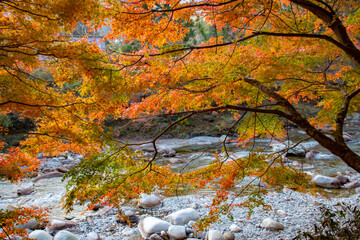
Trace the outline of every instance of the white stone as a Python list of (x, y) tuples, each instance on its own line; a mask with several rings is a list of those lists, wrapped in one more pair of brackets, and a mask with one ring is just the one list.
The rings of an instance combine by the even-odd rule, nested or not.
[(29, 234), (29, 238), (31, 239), (42, 240), (52, 240), (52, 236), (50, 234), (43, 230), (36, 230), (34, 231)]
[(231, 224), (229, 228), (231, 232), (238, 232), (242, 231), (242, 230), (239, 225), (235, 224), (232, 224), (232, 226)]
[(91, 233), (87, 234), (86, 240), (101, 240), (100, 235), (99, 237), (98, 233), (94, 232), (89, 232)]
[(355, 191), (358, 193), (360, 193), (360, 187), (355, 188)]
[(234, 240), (235, 239), (235, 235), (231, 232), (224, 232), (223, 235), (227, 240)]
[(186, 224), (190, 227), (194, 227), (194, 226), (196, 223), (196, 221), (191, 220)]
[(79, 240), (79, 238), (77, 236), (70, 232), (65, 230), (62, 230), (60, 231), (55, 235), (54, 240)]
[(341, 183), (338, 179), (330, 177), (320, 175), (316, 175), (313, 179), (312, 181), (316, 184), (315, 185), (326, 188), (339, 188), (341, 187)]
[(173, 224), (176, 225), (182, 225), (186, 224), (190, 221), (192, 220), (195, 221), (199, 219), (200, 218), (200, 214), (195, 210), (192, 208), (186, 208), (173, 213), (168, 216), (167, 219), (169, 221)]
[(167, 231), (171, 224), (168, 222), (158, 218), (152, 217), (147, 217), (143, 219), (139, 222), (138, 229), (143, 238), (147, 238), (148, 237), (153, 233), (164, 231)]
[(170, 238), (170, 240), (179, 240), (184, 239), (188, 236), (186, 234), (186, 230), (185, 226), (173, 225), (171, 225), (168, 229), (167, 233)]
[(138, 206), (144, 208), (150, 208), (155, 207), (161, 204), (161, 200), (156, 196), (155, 195), (151, 195), (143, 194), (140, 200), (139, 201)]
[(267, 218), (262, 221), (261, 226), (269, 230), (283, 230), (284, 228), (284, 226), (282, 224), (271, 218)]
[(277, 214), (283, 216), (287, 215), (285, 211), (281, 210), (279, 210), (278, 209)]
[(208, 235), (208, 240), (226, 240), (226, 239), (223, 235), (219, 230), (209, 230)]
[(163, 240), (163, 238), (159, 235), (155, 233), (151, 235), (147, 238), (150, 240)]

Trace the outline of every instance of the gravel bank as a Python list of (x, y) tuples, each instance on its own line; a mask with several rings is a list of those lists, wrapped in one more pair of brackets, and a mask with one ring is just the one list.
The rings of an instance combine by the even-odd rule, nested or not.
[[(239, 225), (242, 231), (234, 234), (236, 239), (293, 239), (298, 233), (298, 231), (306, 231), (311, 230), (321, 215), (320, 208), (324, 206), (330, 208), (341, 202), (353, 205), (359, 205), (359, 194), (355, 194), (347, 198), (339, 198), (327, 199), (323, 197), (316, 197), (302, 194), (288, 189), (285, 193), (270, 193), (265, 197), (265, 201), (272, 206), (272, 210), (265, 210), (261, 207), (256, 208), (250, 218), (247, 217), (247, 210), (243, 208), (236, 208), (232, 211), (233, 221), (226, 217), (222, 217), (222, 222), (216, 223), (211, 226), (211, 229), (216, 229), (222, 231), (229, 231), (230, 225), (235, 224)], [(85, 239), (88, 233), (94, 231), (98, 233), (102, 239), (110, 240), (115, 239), (137, 239), (136, 231), (136, 225), (131, 228), (116, 222), (117, 219), (115, 210), (111, 210), (106, 213), (97, 216), (89, 217), (85, 220), (81, 221), (77, 228), (83, 232), (78, 234), (79, 239)], [(207, 213), (208, 209), (206, 206), (210, 201), (210, 196), (203, 196), (189, 195), (163, 199), (162, 205), (146, 212), (139, 217), (154, 216), (162, 218), (172, 212), (189, 207), (195, 207), (202, 217)], [(284, 230), (276, 231), (271, 231), (261, 227), (260, 224), (266, 217), (271, 217), (284, 225)], [(140, 211), (135, 207), (123, 207), (123, 211)], [(243, 198), (235, 200), (235, 204), (241, 202)], [(134, 234), (125, 235), (131, 232)]]

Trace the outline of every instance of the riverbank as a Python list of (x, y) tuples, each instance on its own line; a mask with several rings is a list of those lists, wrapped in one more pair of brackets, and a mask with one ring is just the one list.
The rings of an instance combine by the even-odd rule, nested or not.
[[(100, 239), (106, 240), (123, 239), (142, 239), (137, 222), (150, 216), (167, 221), (167, 216), (179, 210), (193, 208), (202, 218), (209, 211), (207, 207), (211, 201), (212, 192), (164, 198), (159, 194), (160, 203), (150, 209), (139, 208), (137, 199), (121, 207), (122, 212), (135, 219), (134, 224), (130, 226), (119, 220), (116, 210), (106, 206), (94, 211), (86, 211), (84, 206), (75, 205), (75, 210), (68, 214), (61, 210), (60, 198), (65, 194), (65, 183), (59, 177), (48, 179), (41, 179), (33, 184), (34, 193), (26, 196), (16, 196), (16, 186), (12, 185), (12, 189), (4, 187), (2, 182), (2, 189), (9, 191), (5, 198), (1, 197), (0, 206), (11, 205), (46, 207), (50, 210), (50, 223), (54, 222), (54, 219), (66, 222), (65, 226), (53, 231), (47, 226), (48, 232), (54, 234), (63, 229), (72, 232), (80, 240), (90, 240), (89, 235), (96, 233)], [(345, 198), (334, 198), (328, 199), (321, 195), (315, 196), (299, 193), (285, 188), (282, 192), (271, 192), (265, 196), (265, 202), (271, 206), (272, 210), (267, 210), (257, 206), (249, 218), (247, 208), (235, 207), (231, 212), (233, 219), (223, 216), (220, 222), (211, 225), (210, 230), (217, 230), (222, 233), (229, 232), (234, 235), (235, 239), (293, 239), (301, 231), (312, 231), (314, 224), (319, 222), (321, 215), (321, 208), (326, 207), (334, 210), (339, 203), (345, 203), (351, 206), (358, 206), (360, 194), (353, 189), (349, 190), (351, 195)], [(269, 217), (275, 220), (283, 226), (283, 230), (270, 230), (261, 226), (262, 221)], [(206, 233), (195, 233), (189, 237), (201, 239), (205, 237)], [(360, 174), (354, 174), (350, 179), (351, 181), (360, 180)], [(233, 203), (241, 203), (246, 197), (235, 198)], [(188, 232), (192, 232), (191, 226), (181, 224), (186, 227)], [(237, 226), (237, 231), (232, 231), (234, 226)], [(234, 197), (234, 192), (230, 197)], [(152, 239), (156, 239), (154, 235)]]
[[(167, 221), (166, 217), (170, 214), (182, 209), (193, 208), (201, 218), (209, 211), (208, 207), (214, 192), (199, 191), (191, 194), (167, 198), (158, 195), (160, 204), (148, 209), (139, 208), (137, 199), (129, 204), (122, 206), (122, 212), (130, 216), (134, 223), (131, 227), (120, 221), (115, 210), (106, 206), (96, 211), (86, 211), (86, 206), (74, 205), (74, 211), (67, 214), (61, 208), (61, 199), (65, 194), (67, 180), (62, 181), (61, 177), (68, 169), (77, 165), (83, 157), (72, 153), (65, 153), (57, 156), (38, 156), (43, 158), (40, 168), (40, 173), (37, 178), (29, 179), (19, 185), (1, 182), (1, 189), (0, 208), (5, 209), (11, 206), (33, 206), (49, 209), (49, 222), (46, 227), (47, 232), (54, 234), (64, 229), (75, 234), (74, 239), (86, 240), (99, 239), (107, 240), (118, 239), (141, 239), (145, 237), (139, 231), (139, 222), (151, 216)], [(265, 202), (273, 207), (270, 211), (259, 207), (255, 208), (252, 215), (248, 218), (248, 209), (236, 207), (231, 212), (233, 220), (223, 217), (221, 222), (211, 225), (210, 230), (240, 239), (292, 239), (301, 231), (312, 231), (314, 224), (319, 222), (322, 207), (333, 209), (339, 204), (343, 202), (352, 206), (358, 206), (360, 188), (347, 188), (341, 185), (339, 189), (318, 188), (326, 192), (330, 199), (321, 195), (312, 196), (284, 189), (282, 193), (271, 191), (265, 197)], [(192, 168), (204, 166), (213, 160), (214, 149), (221, 147), (224, 138), (210, 137), (205, 136), (187, 139), (169, 139), (159, 140), (158, 146), (162, 155), (159, 160), (159, 164), (168, 164), (176, 171), (186, 166)], [(311, 165), (303, 156), (307, 150), (319, 147), (315, 141), (303, 142), (305, 151), (296, 153), (302, 156), (289, 157), (287, 164), (300, 168), (309, 167), (305, 170), (312, 175), (327, 173), (328, 176), (333, 176), (338, 172), (347, 177), (350, 182), (360, 182), (360, 175), (341, 165), (343, 163), (326, 152), (319, 153), (315, 159), (316, 166)], [(276, 221), (282, 226), (280, 230), (271, 230), (262, 226), (262, 222), (269, 217)], [(195, 233), (191, 225), (182, 224), (186, 227), (186, 237), (201, 239), (205, 237), (207, 233)], [(258, 142), (259, 146), (268, 146), (265, 151), (275, 151), (281, 143), (271, 144), (270, 140), (263, 139)], [(248, 149), (244, 148), (240, 150), (228, 144), (234, 157), (246, 156)], [(145, 154), (151, 156), (153, 150), (150, 145), (141, 146)], [(234, 199), (235, 204), (245, 200), (246, 196)], [(197, 165), (189, 165), (189, 159), (196, 159)], [(355, 140), (349, 144), (357, 148), (359, 140)], [(159, 236), (154, 235), (151, 239), (160, 239)], [(62, 227), (53, 227), (60, 222)], [(208, 149), (207, 153), (203, 153), (203, 149)], [(37, 230), (32, 227), (30, 231)], [(164, 235), (161, 239), (167, 239)], [(218, 238), (209, 238), (213, 240)], [(231, 196), (235, 195), (235, 191)]]

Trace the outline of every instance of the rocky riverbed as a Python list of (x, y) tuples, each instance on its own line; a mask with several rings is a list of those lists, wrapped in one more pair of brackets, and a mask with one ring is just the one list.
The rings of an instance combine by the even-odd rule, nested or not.
[[(5, 209), (11, 206), (35, 206), (49, 209), (49, 223), (44, 230), (39, 224), (35, 224), (19, 227), (28, 228), (29, 234), (37, 239), (51, 239), (53, 234), (57, 240), (70, 239), (140, 239), (144, 238), (157, 239), (200, 239), (206, 237), (210, 240), (225, 239), (292, 239), (301, 231), (311, 230), (314, 224), (319, 220), (321, 207), (334, 208), (338, 203), (343, 202), (352, 205), (359, 205), (360, 175), (341, 165), (334, 165), (337, 159), (327, 153), (319, 151), (312, 161), (316, 161), (315, 165), (303, 157), (312, 149), (316, 149), (317, 145), (312, 141), (304, 143), (304, 149), (299, 149), (301, 157), (294, 158), (289, 155), (288, 164), (301, 168), (306, 167), (309, 174), (320, 176), (325, 192), (329, 192), (330, 200), (320, 195), (316, 197), (285, 189), (281, 192), (271, 192), (265, 196), (265, 202), (272, 206), (272, 210), (267, 210), (260, 207), (255, 208), (253, 213), (249, 218), (247, 209), (241, 208), (235, 208), (232, 212), (233, 220), (223, 216), (222, 222), (213, 224), (208, 232), (195, 232), (193, 227), (194, 221), (204, 216), (208, 211), (207, 205), (211, 202), (212, 192), (199, 192), (195, 194), (166, 198), (158, 194), (151, 196), (146, 196), (122, 207), (122, 212), (130, 218), (131, 226), (119, 219), (115, 210), (107, 206), (100, 206), (94, 211), (85, 211), (86, 207), (76, 205), (73, 212), (67, 214), (62, 210), (60, 201), (65, 193), (66, 180), (61, 180), (64, 172), (78, 163), (83, 156), (70, 153), (51, 157), (38, 156), (43, 158), (39, 176), (33, 179), (28, 179), (19, 185), (1, 182), (0, 208)], [(163, 140), (158, 143), (162, 156), (161, 162), (165, 164), (172, 164), (175, 170), (189, 165), (187, 159), (192, 158), (198, 158), (201, 165), (207, 164), (212, 158), (212, 152), (204, 153), (196, 152), (201, 149), (219, 146), (225, 138), (205, 137), (183, 140)], [(267, 140), (259, 143), (270, 147), (270, 151), (276, 151), (280, 143), (271, 145)], [(237, 156), (246, 156), (248, 149), (233, 152)], [(234, 199), (234, 204), (245, 200), (246, 196)], [(141, 149), (151, 154), (152, 149), (146, 145)], [(180, 215), (180, 220), (174, 220), (171, 214)], [(351, 143), (355, 148), (359, 143), (356, 139)], [(333, 165), (328, 168), (323, 168), (324, 164)], [(328, 175), (322, 178), (320, 174)], [(200, 165), (189, 166), (196, 168)]]

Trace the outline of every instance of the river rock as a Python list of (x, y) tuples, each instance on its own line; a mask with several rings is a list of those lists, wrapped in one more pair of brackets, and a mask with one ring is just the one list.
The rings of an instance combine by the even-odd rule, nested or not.
[(162, 239), (167, 240), (169, 240), (169, 237), (167, 233), (165, 232), (167, 231), (162, 231), (161, 230), (160, 235), (162, 238)]
[(339, 180), (341, 184), (345, 184), (350, 182), (350, 181), (347, 177), (340, 175), (339, 175), (335, 178)]
[(101, 240), (100, 235), (99, 237), (98, 233), (94, 232), (89, 232), (91, 233), (87, 234), (86, 240)]
[(139, 222), (138, 229), (143, 238), (146, 238), (150, 236), (151, 234), (163, 231), (167, 231), (171, 224), (168, 222), (158, 218), (152, 217), (146, 217)]
[(161, 204), (161, 200), (156, 196), (155, 195), (151, 195), (143, 194), (141, 198), (138, 203), (138, 206), (142, 208), (150, 208), (155, 207)]
[(47, 227), (47, 231), (50, 232), (64, 229), (73, 227), (78, 225), (78, 223), (73, 221), (65, 220), (60, 220), (54, 219), (49, 223), (51, 224)]
[(168, 229), (167, 233), (170, 238), (170, 240), (178, 240), (185, 239), (187, 237), (186, 230), (185, 226), (173, 225), (171, 225)]
[(170, 158), (169, 161), (170, 163), (175, 164), (182, 164), (188, 162), (184, 159), (178, 158)]
[(32, 218), (34, 219), (30, 219), (27, 223), (21, 224), (16, 225), (15, 228), (20, 229), (28, 229), (33, 230), (40, 229), (41, 227), (41, 225), (36, 219)]
[(360, 187), (360, 182), (356, 181), (355, 181), (348, 183), (343, 186), (346, 188), (356, 188)]
[(79, 240), (79, 238), (74, 234), (68, 231), (64, 230), (60, 231), (59, 231), (55, 236), (53, 240)]
[(150, 240), (163, 240), (163, 239), (159, 234), (153, 233), (155, 234), (151, 234), (148, 238)]
[(34, 192), (34, 189), (30, 188), (21, 188), (17, 190), (18, 197), (19, 196), (29, 195)]
[(60, 166), (56, 168), (56, 171), (60, 172), (65, 173), (69, 171), (69, 169), (65, 167)]
[(169, 215), (168, 215), (166, 219), (175, 225), (182, 225), (186, 224), (190, 221), (192, 220), (195, 221), (199, 219), (200, 218), (200, 214), (195, 210), (192, 208), (186, 208), (173, 213)]
[(240, 232), (243, 230), (240, 228), (241, 227), (236, 224), (232, 224), (232, 226), (231, 224), (229, 228), (231, 232)]
[(209, 230), (207, 238), (209, 240), (227, 240), (219, 230)]
[(52, 240), (53, 237), (50, 234), (43, 230), (36, 230), (34, 231), (29, 234), (29, 238), (31, 239), (42, 240)]
[(285, 211), (281, 210), (277, 210), (276, 213), (281, 216), (286, 216), (287, 215)]
[(226, 231), (228, 232), (224, 232), (223, 235), (227, 240), (234, 240), (235, 239), (235, 235), (233, 233)]
[(345, 132), (343, 132), (343, 137), (345, 142), (354, 141), (354, 139), (349, 133)]
[(315, 185), (326, 188), (339, 188), (341, 187), (341, 183), (338, 179), (330, 177), (320, 175), (316, 175), (313, 179), (312, 181), (316, 184)]
[(158, 150), (158, 153), (163, 157), (172, 157), (176, 155), (176, 151), (170, 148), (162, 148)]
[(34, 181), (32, 182), (36, 182), (40, 180), (45, 179), (59, 177), (63, 177), (64, 173), (58, 172), (52, 172), (50, 173), (44, 174), (39, 176), (32, 180)]
[[(286, 152), (285, 150), (285, 155), (288, 156), (294, 156), (305, 157), (305, 148), (302, 147), (301, 144), (293, 148), (289, 149)], [(277, 143), (271, 144), (272, 150), (275, 152), (282, 151), (282, 150), (287, 148), (290, 146), (294, 145), (291, 141), (287, 142)]]
[(311, 150), (307, 152), (306, 151), (305, 158), (312, 161), (313, 161), (316, 155), (320, 153), (319, 151), (315, 150)]
[(186, 224), (190, 227), (193, 228), (195, 226), (196, 222), (197, 221), (191, 220)]
[(355, 188), (356, 193), (360, 193), (360, 187), (356, 187), (358, 188)]
[(284, 226), (282, 224), (271, 218), (267, 218), (262, 221), (261, 226), (269, 230), (283, 230), (284, 228)]

